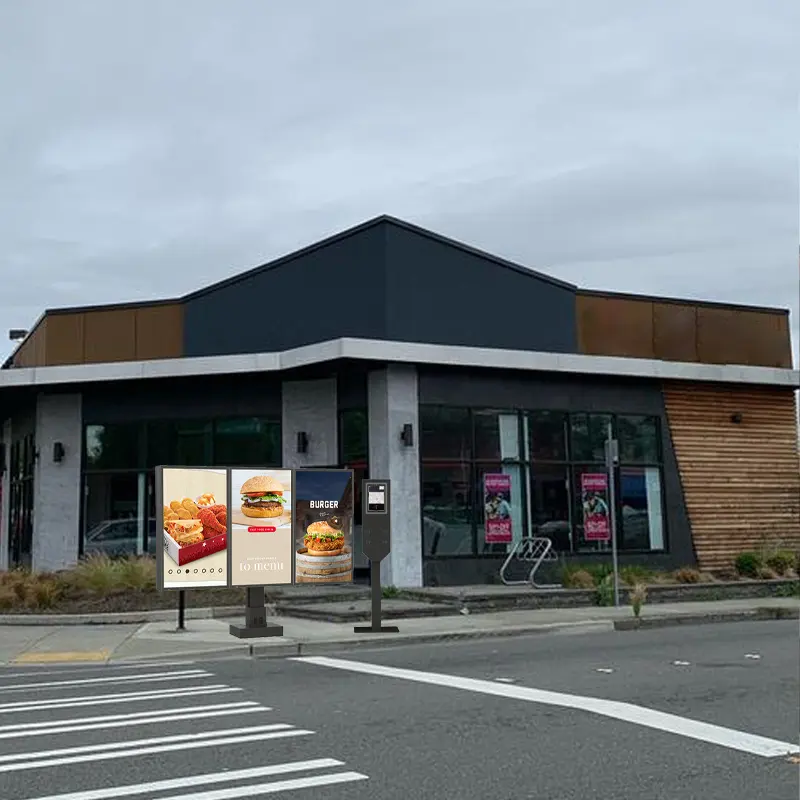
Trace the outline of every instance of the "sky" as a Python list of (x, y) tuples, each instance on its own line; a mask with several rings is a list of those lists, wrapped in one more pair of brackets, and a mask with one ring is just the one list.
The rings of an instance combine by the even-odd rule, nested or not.
[(136, 2), (0, 0), (0, 358), (11, 352), (7, 329), (29, 327), (45, 308), (174, 297), (255, 266), (384, 212), (588, 288), (790, 308), (797, 361), (799, 286), (798, 115), (800, 3), (795, 0), (613, 0), (405, 0), (395, 3), (366, 0), (140, 0)]

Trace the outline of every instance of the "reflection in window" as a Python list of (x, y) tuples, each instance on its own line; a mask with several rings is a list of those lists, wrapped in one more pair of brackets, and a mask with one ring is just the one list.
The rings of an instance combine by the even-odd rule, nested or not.
[(369, 443), (368, 424), (368, 414), (366, 410), (347, 410), (340, 413), (340, 436), (341, 462), (346, 465), (353, 464), (366, 464), (368, 460)]
[[(145, 508), (145, 474), (137, 472), (89, 474), (84, 477), (84, 532), (83, 551), (85, 555), (103, 555), (114, 557), (140, 553), (145, 549), (144, 530), (148, 530), (148, 536), (155, 536), (155, 520), (144, 520)], [(154, 552), (153, 543), (148, 542), (147, 551)]]
[(542, 536), (550, 539), (554, 550), (558, 552), (567, 552), (571, 550), (571, 525), (568, 482), (569, 478), (567, 467), (554, 464), (535, 464), (531, 469), (531, 506), (533, 518), (532, 523), (534, 535)]
[(432, 459), (467, 462), (471, 458), (471, 442), (470, 415), (467, 409), (445, 407), (421, 406), (419, 414), (420, 436), (420, 455), (422, 459)]
[(474, 449), (474, 460), (515, 460), (519, 458), (519, 432), (518, 415), (514, 413), (504, 413), (492, 411), (482, 411), (473, 413)]
[(153, 467), (161, 465), (180, 466), (207, 466), (211, 463), (212, 449), (212, 425), (210, 421), (172, 421), (152, 422), (147, 424), (147, 467)]
[[(213, 466), (278, 467), (282, 462), (282, 451), (280, 422), (254, 417), (256, 418), (236, 418), (217, 420), (214, 425), (213, 450)], [(199, 441), (194, 445), (200, 448), (204, 445)]]
[(600, 463), (605, 463), (605, 445), (608, 435), (608, 426), (611, 421), (611, 414), (592, 414), (580, 413), (571, 415), (571, 459), (577, 462)]
[(428, 556), (445, 555), (474, 555), (472, 515), (472, 497), (469, 466), (463, 465), (423, 465), (421, 469), (422, 497), (422, 518), (424, 554)]
[(86, 469), (134, 469), (141, 466), (141, 427), (137, 424), (108, 424), (106, 425), (86, 425), (85, 430), (85, 457)]
[(531, 461), (551, 461), (562, 462), (567, 460), (567, 417), (564, 413), (549, 411), (536, 411), (528, 414), (529, 451)]
[(653, 416), (619, 415), (617, 419), (617, 437), (619, 441), (620, 457), (621, 463), (638, 464), (657, 464), (660, 460), (659, 433), (658, 418)]
[(636, 468), (632, 467), (623, 467), (620, 471), (620, 487), (622, 528), (620, 538), (620, 549), (633, 550), (664, 550), (664, 545), (661, 478), (659, 469), (655, 467)]

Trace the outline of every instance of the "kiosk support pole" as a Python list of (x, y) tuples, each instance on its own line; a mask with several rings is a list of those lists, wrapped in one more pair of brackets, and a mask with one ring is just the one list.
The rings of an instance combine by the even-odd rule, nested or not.
[(230, 634), (239, 638), (256, 638), (276, 636), (283, 636), (283, 626), (268, 622), (266, 617), (265, 590), (264, 586), (247, 587), (247, 603), (245, 611), (245, 626), (231, 624), (229, 630)]

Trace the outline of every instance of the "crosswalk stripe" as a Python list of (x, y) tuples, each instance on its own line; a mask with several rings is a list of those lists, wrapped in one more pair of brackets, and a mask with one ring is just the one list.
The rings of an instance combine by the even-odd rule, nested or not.
[(88, 791), (84, 790), (76, 792), (34, 798), (31, 800), (113, 800), (119, 798), (178, 789), (248, 780), (256, 778), (344, 766), (344, 762), (328, 758), (286, 763), (219, 773), (213, 773), (202, 775), (195, 775), (158, 781)]
[[(89, 754), (14, 763), (0, 764), (0, 773), (20, 771), (113, 759), (117, 759), (179, 751), (198, 747), (196, 741), (182, 741), (176, 743), (122, 751), (102, 752), (93, 752)], [(282, 731), (268, 732), (237, 737), (206, 740), (202, 743), (208, 747), (218, 747), (274, 739), (313, 735), (313, 731), (302, 729), (291, 729)]]
[(191, 677), (206, 677), (212, 674), (203, 670), (196, 669), (167, 673), (148, 673), (136, 676), (125, 675), (83, 679), (68, 681), (58, 681), (0, 686), (0, 692), (6, 692), (50, 689), (60, 687), (119, 682), (130, 683), (139, 683), (156, 682), (183, 679)]
[(236, 800), (240, 798), (249, 798), (261, 795), (290, 791), (300, 789), (355, 782), (368, 779), (367, 775), (355, 772), (344, 772), (324, 775), (319, 775), (260, 784), (243, 786), (233, 788), (167, 796), (159, 800)]
[(264, 731), (278, 731), (291, 729), (295, 726), (283, 723), (275, 723), (267, 725), (253, 727), (199, 732), (190, 734), (183, 734), (136, 740), (111, 742), (35, 752), (15, 753), (0, 756), (0, 764), (28, 760), (34, 760), (44, 757), (50, 757), (74, 755), (90, 752), (102, 752), (115, 750), (134, 749), (159, 744), (165, 744), (180, 741), (197, 741), (205, 739), (220, 738)]
[(10, 731), (21, 731), (54, 728), (59, 728), (65, 725), (81, 725), (99, 722), (111, 722), (121, 720), (136, 720), (169, 715), (171, 719), (173, 714), (184, 713), (191, 713), (224, 709), (241, 709), (251, 707), (257, 707), (265, 711), (271, 711), (270, 707), (261, 706), (257, 701), (243, 701), (234, 703), (182, 707), (177, 709), (163, 709), (147, 711), (78, 718), (71, 718), (30, 723), (0, 726), (0, 734)]
[(3, 667), (0, 667), (0, 675), (3, 679), (36, 677), (53, 675), (90, 674), (97, 672), (103, 672), (108, 673), (123, 670), (160, 667), (191, 667), (197, 662), (191, 661), (162, 661), (148, 660), (142, 661), (116, 662), (112, 664), (89, 664), (48, 669), (40, 665), (30, 665), (17, 672), (5, 672)]
[(0, 740), (11, 738), (17, 739), (34, 736), (61, 735), (66, 733), (79, 732), (165, 723), (169, 724), (174, 722), (253, 713), (263, 713), (269, 711), (267, 707), (256, 706), (247, 708), (227, 708), (219, 710), (193, 713), (171, 712), (148, 718), (133, 719), (110, 722), (104, 722), (82, 725), (72, 725), (35, 730), (11, 731), (0, 734)]
[[(128, 702), (135, 702), (165, 698), (173, 698), (192, 695), (196, 696), (198, 690), (194, 687), (188, 687), (184, 689), (168, 689), (151, 691), (92, 696), (73, 697), (54, 700), (32, 701), (24, 701), (4, 704), (0, 704), (0, 714), (59, 709), (65, 708)], [(203, 687), (203, 694), (240, 692), (244, 690), (237, 687), (230, 687), (224, 684), (214, 684)]]

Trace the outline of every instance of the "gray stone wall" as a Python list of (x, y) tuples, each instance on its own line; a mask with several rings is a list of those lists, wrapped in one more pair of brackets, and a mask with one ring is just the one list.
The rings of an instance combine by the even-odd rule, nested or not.
[[(40, 394), (37, 399), (36, 416), (36, 444), (38, 455), (35, 471), (34, 490), (33, 547), (33, 568), (38, 571), (62, 569), (77, 562), (79, 544), (82, 431), (82, 398), (80, 394)], [(54, 463), (53, 451), (55, 442), (61, 442), (65, 448), (64, 459), (59, 463)]]
[[(305, 467), (336, 466), (338, 462), (337, 382), (335, 378), (321, 380), (285, 381), (282, 385), (282, 439), (283, 469), (301, 469)], [(297, 433), (304, 430), (308, 437), (308, 450), (305, 454), (297, 452)]]
[[(401, 587), (422, 587), (422, 550), (420, 497), (418, 399), (417, 372), (414, 366), (390, 365), (384, 369), (370, 372), (368, 380), (369, 446), (370, 477), (391, 480), (391, 503), (392, 547), (390, 556), (381, 564), (381, 584)], [(414, 444), (409, 448), (400, 441), (402, 426), (409, 423), (413, 426)]]

